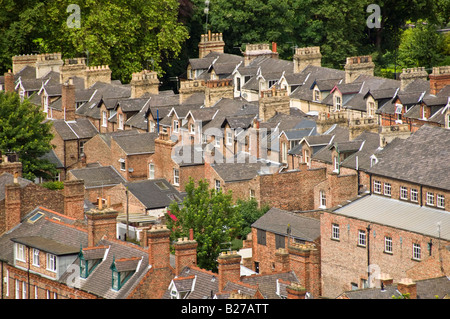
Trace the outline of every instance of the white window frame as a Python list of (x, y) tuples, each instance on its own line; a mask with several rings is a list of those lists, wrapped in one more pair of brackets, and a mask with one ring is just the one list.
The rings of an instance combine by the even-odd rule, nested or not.
[(391, 194), (391, 188), (392, 188), (390, 183), (384, 183), (384, 194), (385, 196), (389, 196), (390, 198)]
[(124, 128), (124, 124), (123, 115), (124, 114), (120, 113), (118, 115), (118, 128), (119, 130), (123, 130)]
[(34, 248), (33, 249), (33, 257), (32, 262), (33, 266), (40, 267), (40, 262), (39, 258), (40, 252), (38, 249)]
[(427, 192), (426, 195), (426, 204), (430, 206), (435, 206), (435, 204), (434, 193), (431, 192)]
[(154, 163), (149, 163), (149, 179), (155, 179), (155, 167)]
[(226, 141), (227, 145), (232, 145), (233, 143), (233, 141), (232, 132), (228, 132), (227, 130), (227, 134)]
[(22, 244), (16, 243), (16, 260), (18, 260), (23, 262), (27, 261), (25, 259), (25, 246)]
[(125, 159), (120, 158), (118, 161), (119, 161), (120, 169), (122, 171), (126, 171), (126, 164)]
[(190, 134), (195, 134), (195, 124), (191, 123), (190, 126)]
[(174, 177), (174, 179), (173, 184), (177, 186), (179, 186), (180, 179), (179, 174), (179, 169), (175, 169), (175, 167), (173, 171)]
[(340, 111), (342, 106), (342, 100), (341, 96), (335, 96), (335, 111)]
[(366, 235), (366, 231), (364, 230), (358, 230), (358, 246), (362, 247), (366, 247), (367, 238)]
[(403, 186), (400, 186), (400, 199), (405, 200), (409, 199), (408, 198), (408, 191), (407, 187)]
[(410, 193), (411, 197), (411, 201), (414, 202), (418, 202), (418, 190), (416, 189), (411, 189)]
[(250, 190), (250, 197), (249, 195), (250, 199), (254, 199), (255, 197), (255, 190), (251, 189)]
[(321, 190), (319, 192), (319, 201), (320, 203), (319, 208), (326, 208), (326, 195), (325, 191)]
[(374, 180), (373, 183), (373, 193), (380, 194), (381, 194), (381, 182), (376, 180)]
[(368, 116), (372, 118), (373, 116), (374, 118), (375, 112), (375, 103), (373, 102), (368, 102)]
[(320, 90), (316, 87), (314, 90), (314, 101), (318, 102), (319, 100), (320, 102)]
[(215, 180), (215, 188), (216, 192), (219, 192), (221, 189), (221, 184), (220, 180)]
[(286, 142), (283, 142), (282, 145), (282, 161), (283, 163), (287, 163), (287, 155), (288, 149), (287, 151), (287, 146)]
[(420, 244), (416, 243), (413, 243), (413, 248), (412, 246), (413, 252), (412, 250), (413, 255), (413, 259), (416, 260), (421, 260), (421, 248)]
[(106, 111), (102, 111), (102, 127), (107, 127), (107, 113)]
[(27, 299), (27, 289), (26, 285), (27, 285), (25, 281), (23, 281), (22, 284), (22, 299)]
[(214, 147), (220, 147), (220, 138), (218, 136), (214, 136)]
[(17, 278), (15, 281), (15, 299), (20, 299), (20, 282)]
[(441, 208), (445, 208), (445, 199), (444, 195), (440, 194), (437, 194), (436, 203), (437, 207)]
[(340, 225), (332, 223), (334, 224), (332, 224), (332, 229), (331, 238), (334, 240), (340, 240), (340, 231), (339, 226)]
[(149, 123), (149, 128), (150, 132), (155, 132), (155, 122), (151, 121)]
[(55, 255), (48, 253), (47, 254), (47, 264), (46, 269), (53, 272), (56, 272), (57, 268), (57, 259), (56, 255)]
[(339, 172), (339, 158), (338, 156), (334, 156), (333, 159), (334, 164), (334, 168), (333, 172), (337, 172), (335, 173)]
[(178, 120), (174, 120), (173, 123), (173, 132), (174, 132), (178, 133), (179, 129), (179, 122)]
[(393, 251), (393, 246), (392, 237), (385, 236), (385, 239), (384, 252), (388, 253), (392, 253)]

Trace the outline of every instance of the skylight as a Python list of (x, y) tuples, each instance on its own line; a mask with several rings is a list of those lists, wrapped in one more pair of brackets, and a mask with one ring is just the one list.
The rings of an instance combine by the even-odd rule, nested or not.
[(29, 223), (34, 223), (44, 215), (45, 214), (41, 212), (37, 212), (37, 213), (30, 217), (28, 220)]

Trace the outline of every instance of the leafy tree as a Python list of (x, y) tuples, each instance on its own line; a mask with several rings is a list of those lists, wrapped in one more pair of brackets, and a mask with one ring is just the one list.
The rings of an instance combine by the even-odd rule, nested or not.
[(245, 238), (251, 231), (251, 225), (262, 216), (270, 209), (268, 205), (258, 208), (258, 203), (254, 198), (249, 200), (237, 200), (236, 204), (237, 210), (241, 215), (243, 222), (238, 235), (242, 238)]
[(418, 66), (430, 68), (439, 65), (444, 61), (446, 52), (445, 43), (445, 39), (443, 35), (437, 32), (437, 26), (420, 21), (415, 24), (415, 28), (411, 28), (407, 29), (402, 33), (401, 40), (398, 52), (399, 64), (403, 67), (418, 67)]
[(17, 153), (22, 164), (23, 176), (28, 179), (32, 180), (36, 177), (42, 177), (46, 179), (52, 178), (57, 172), (54, 165), (44, 159), (39, 158), (52, 149), (51, 140), (54, 138), (50, 131), (51, 127), (51, 122), (45, 122), (46, 116), (35, 106), (25, 99), (22, 103), (17, 93), (8, 93), (0, 92), (0, 151), (5, 152), (11, 151)]
[(194, 232), (194, 239), (198, 242), (197, 255), (197, 262), (199, 267), (215, 271), (217, 268), (217, 259), (224, 244), (230, 242), (236, 235), (241, 224), (241, 218), (232, 203), (231, 193), (225, 194), (220, 191), (218, 192), (213, 189), (209, 189), (209, 184), (205, 180), (200, 180), (196, 188), (192, 177), (185, 187), (186, 195), (183, 201), (180, 205), (174, 201), (169, 207), (169, 211), (166, 215), (168, 228), (172, 229), (171, 240), (176, 240), (181, 237), (187, 237), (191, 228)]
[[(62, 52), (64, 57), (88, 56), (90, 65), (108, 64), (112, 71), (112, 77), (128, 83), (132, 73), (147, 68), (153, 68), (160, 73), (177, 57), (181, 50), (182, 45), (188, 37), (188, 32), (186, 28), (178, 19), (178, 0), (157, 1), (123, 0), (106, 1), (56, 0), (47, 2), (37, 1), (30, 1), (30, 5), (17, 8), (11, 3), (10, 6), (22, 12), (19, 16), (8, 17), (14, 19), (6, 30), (7, 39), (5, 45), (12, 45), (16, 37), (25, 44), (7, 48), (7, 53), (30, 53), (25, 49), (32, 45), (42, 53), (47, 52)], [(78, 5), (80, 9), (80, 28), (69, 26), (68, 20), (74, 12), (66, 11), (70, 4)]]

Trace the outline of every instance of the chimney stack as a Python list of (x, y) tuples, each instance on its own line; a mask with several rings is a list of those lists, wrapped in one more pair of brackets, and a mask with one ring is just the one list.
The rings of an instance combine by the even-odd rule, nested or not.
[(289, 254), (287, 250), (283, 248), (279, 248), (275, 253), (275, 271), (280, 272), (290, 271), (290, 259)]
[(139, 98), (145, 94), (148, 93), (155, 95), (159, 94), (159, 86), (160, 82), (157, 75), (157, 72), (145, 70), (137, 73), (133, 73), (131, 83), (130, 81), (131, 87), (131, 98)]
[(4, 231), (8, 231), (20, 224), (21, 220), (21, 187), (18, 183), (14, 182), (14, 183), (5, 186), (5, 216), (6, 218), (5, 223), (5, 227)]
[(64, 197), (64, 214), (69, 217), (74, 218), (77, 220), (84, 220), (84, 200), (85, 196), (84, 191), (85, 191), (84, 186), (84, 180), (68, 180), (64, 182), (64, 187), (63, 191)]
[(223, 36), (222, 33), (212, 33), (209, 30), (208, 34), (202, 34), (201, 37), (200, 41), (198, 45), (199, 51), (199, 58), (203, 58), (211, 52), (225, 53), (224, 52), (224, 48), (225, 44), (223, 40)]
[(322, 55), (320, 51), (320, 47), (307, 47), (305, 48), (296, 48), (295, 53), (293, 58), (294, 62), (294, 73), (300, 73), (303, 69), (309, 65), (321, 67), (321, 63)]
[(409, 278), (403, 278), (399, 283), (398, 281), (397, 287), (398, 291), (403, 294), (409, 294), (409, 298), (412, 299), (417, 299), (417, 286), (415, 282), (414, 282)]
[(73, 78), (69, 78), (67, 82), (62, 85), (62, 106), (64, 113), (64, 119), (67, 121), (75, 121), (76, 102), (75, 99), (75, 87), (73, 83)]
[(344, 68), (345, 70), (345, 83), (351, 83), (355, 80), (361, 75), (373, 76), (374, 74), (375, 65), (372, 61), (372, 56), (356, 56), (354, 57), (348, 57)]
[(176, 276), (179, 276), (184, 267), (189, 266), (197, 266), (197, 248), (198, 244), (195, 240), (186, 238), (179, 238), (177, 242), (174, 243), (175, 255), (175, 266)]
[(287, 299), (306, 299), (306, 289), (303, 287), (298, 283), (297, 283), (294, 282), (287, 286), (286, 285)]
[(147, 241), (148, 251), (149, 265), (151, 265), (153, 269), (157, 269), (170, 267), (170, 231), (166, 225), (154, 225), (151, 229), (147, 230)]
[(14, 92), (15, 90), (15, 85), (14, 76), (10, 69), (6, 72), (4, 74), (4, 84), (5, 86), (4, 91), (7, 92)]
[(406, 86), (417, 79), (421, 79), (422, 80), (427, 81), (428, 75), (428, 73), (426, 72), (424, 67), (418, 67), (414, 68), (409, 68), (403, 69), (401, 74), (399, 76), (400, 82), (401, 80), (401, 85), (400, 89), (403, 90), (407, 87)]
[(116, 239), (116, 234), (117, 220), (118, 212), (114, 210), (108, 208), (106, 209), (92, 209), (84, 214), (87, 219), (88, 235), (88, 247), (96, 246), (99, 241), (104, 237), (112, 239)]
[(430, 94), (436, 95), (441, 89), (447, 85), (450, 85), (450, 66), (442, 66), (438, 67), (433, 67), (433, 71), (432, 72), (429, 76), (430, 82)]
[(229, 252), (224, 252), (219, 255), (218, 260), (219, 291), (222, 292), (227, 282), (236, 282), (240, 281), (240, 268), (241, 256), (234, 251), (227, 251)]

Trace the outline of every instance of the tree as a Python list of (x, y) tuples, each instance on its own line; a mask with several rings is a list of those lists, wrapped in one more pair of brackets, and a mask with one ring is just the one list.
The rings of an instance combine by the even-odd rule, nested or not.
[(399, 63), (403, 68), (418, 67), (424, 67), (429, 68), (440, 65), (444, 61), (446, 52), (445, 39), (443, 35), (437, 32), (437, 26), (419, 21), (418, 21), (413, 28), (409, 28), (404, 31), (401, 36), (401, 40), (398, 53)]
[(247, 200), (243, 200), (239, 199), (236, 203), (237, 210), (240, 214), (242, 219), (242, 226), (240, 227), (239, 236), (244, 239), (251, 231), (251, 225), (262, 216), (269, 210), (268, 204), (258, 209), (258, 202), (254, 199)]
[(187, 237), (190, 229), (193, 229), (194, 237), (198, 244), (197, 253), (197, 263), (199, 267), (215, 271), (217, 270), (217, 258), (226, 244), (230, 242), (236, 235), (241, 224), (241, 218), (232, 203), (232, 198), (231, 193), (224, 194), (222, 191), (217, 191), (213, 189), (209, 189), (209, 184), (204, 180), (200, 180), (196, 188), (192, 177), (185, 187), (186, 195), (181, 205), (175, 202), (170, 204), (168, 212), (166, 216), (168, 229), (172, 229), (171, 240), (176, 240), (181, 237)]
[[(3, 57), (8, 54), (31, 53), (22, 51), (32, 46), (41, 53), (54, 52), (62, 52), (63, 57), (70, 58), (80, 56), (89, 56), (89, 64), (94, 65), (108, 64), (112, 71), (112, 77), (127, 82), (131, 79), (131, 73), (147, 68), (163, 73), (163, 68), (168, 67), (181, 51), (182, 45), (188, 37), (188, 30), (178, 19), (178, 0), (157, 1), (123, 0), (105, 1), (57, 0), (48, 2), (30, 1), (28, 6), (16, 7), (13, 3), (8, 5), (22, 13), (17, 16), (9, 16), (5, 15), (5, 19), (13, 19), (5, 30), (7, 39), (3, 41), (9, 52), (2, 54)], [(80, 22), (78, 27), (74, 24), (68, 23), (75, 12), (67, 11), (69, 5), (79, 5), (79, 16), (74, 18)], [(19, 39), (20, 46), (14, 44), (15, 36)], [(14, 30), (20, 31), (15, 34)]]
[(22, 164), (23, 176), (28, 179), (32, 180), (36, 177), (42, 177), (46, 179), (52, 178), (57, 172), (55, 166), (48, 161), (39, 158), (52, 149), (51, 141), (54, 137), (51, 133), (51, 122), (45, 122), (46, 116), (39, 109), (39, 107), (31, 104), (26, 98), (22, 103), (17, 93), (8, 93), (0, 92), (0, 149), (2, 153), (11, 152), (17, 153)]

